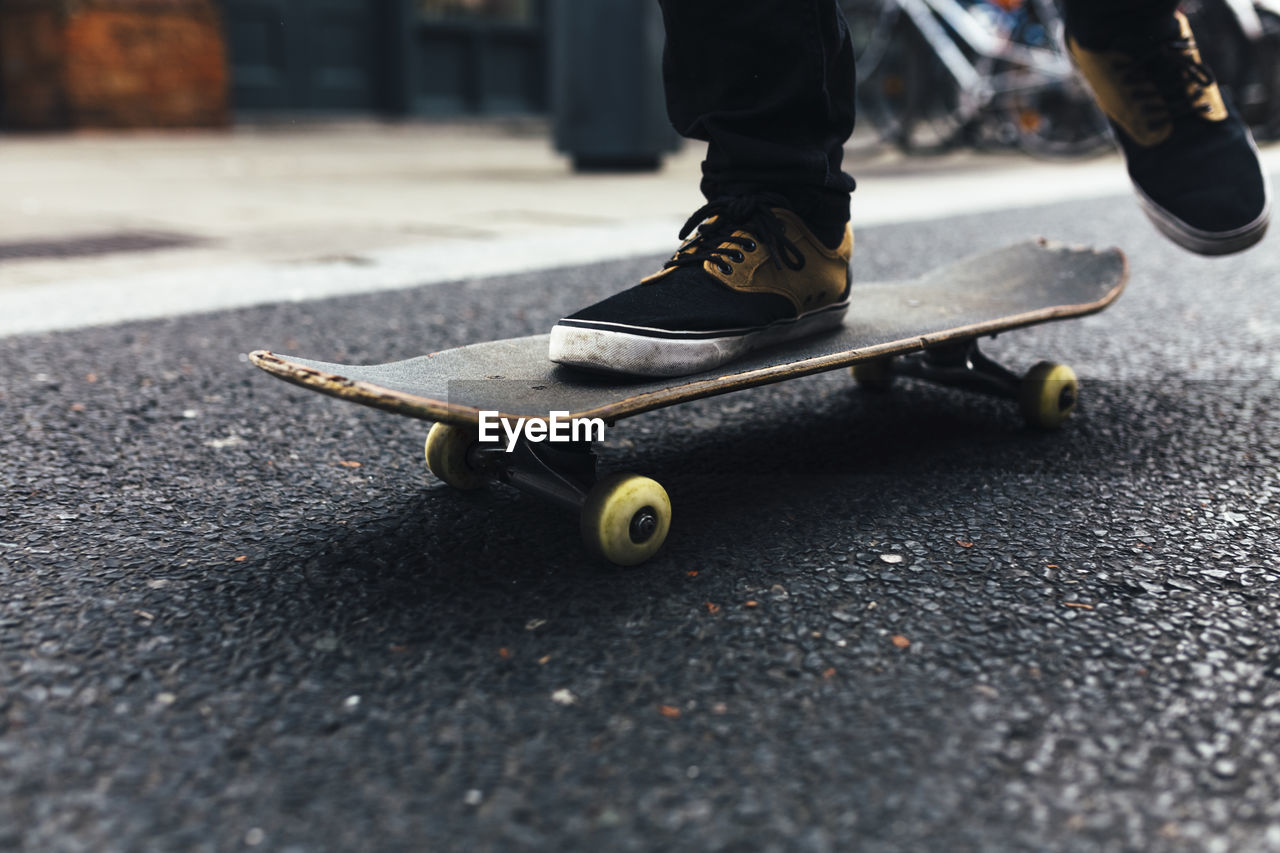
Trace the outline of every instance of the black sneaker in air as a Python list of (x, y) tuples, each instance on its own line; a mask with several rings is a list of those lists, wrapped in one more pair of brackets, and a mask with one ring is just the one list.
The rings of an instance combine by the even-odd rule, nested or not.
[(847, 310), (853, 237), (846, 224), (839, 244), (833, 248), (821, 242), (795, 213), (777, 204), (781, 197), (749, 196), (716, 200), (697, 211), (683, 227), (679, 238), (686, 240), (662, 269), (631, 288), (560, 320), (550, 332), (550, 360), (581, 368), (642, 376), (665, 377), (687, 375), (711, 369), (761, 347), (839, 327)]
[(1142, 207), (1160, 231), (1185, 249), (1210, 256), (1244, 250), (1261, 240), (1269, 223), (1270, 191), (1248, 128), (1223, 98), (1210, 71), (1201, 60), (1189, 24), (1179, 12), (1143, 32), (1126, 32), (1097, 45), (1073, 33), (1068, 36), (1068, 49), (1111, 123), (1124, 155)]

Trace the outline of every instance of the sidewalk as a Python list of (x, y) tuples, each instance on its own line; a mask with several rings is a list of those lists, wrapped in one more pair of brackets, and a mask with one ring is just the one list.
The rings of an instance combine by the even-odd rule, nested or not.
[[(367, 122), (240, 128), (231, 132), (0, 137), (0, 334), (68, 327), (290, 299), (305, 299), (671, 251), (684, 218), (703, 202), (697, 190), (702, 145), (688, 144), (656, 174), (578, 175), (552, 150), (544, 123), (529, 120), (516, 122), (386, 124)], [(1127, 192), (1122, 166), (1114, 156), (1078, 163), (1043, 163), (1015, 155), (959, 154), (932, 160), (907, 160), (855, 138), (847, 165), (860, 182), (854, 205), (854, 227)]]

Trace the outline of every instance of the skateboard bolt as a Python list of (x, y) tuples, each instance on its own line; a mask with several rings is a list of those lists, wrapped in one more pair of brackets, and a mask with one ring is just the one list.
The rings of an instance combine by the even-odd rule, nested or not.
[(635, 543), (642, 543), (646, 541), (656, 532), (658, 525), (657, 515), (653, 508), (646, 506), (635, 513), (631, 521), (629, 528), (630, 539)]
[(1076, 396), (1073, 390), (1069, 387), (1064, 387), (1060, 393), (1058, 403), (1059, 411), (1066, 412), (1070, 410), (1076, 403)]

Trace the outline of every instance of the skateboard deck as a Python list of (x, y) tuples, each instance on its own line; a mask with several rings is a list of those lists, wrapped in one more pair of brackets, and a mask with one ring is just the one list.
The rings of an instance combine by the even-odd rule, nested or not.
[(411, 417), (463, 426), (476, 424), (481, 410), (512, 418), (546, 418), (551, 411), (568, 412), (571, 418), (598, 417), (611, 424), (622, 418), (696, 399), (971, 339), (1038, 323), (1100, 312), (1119, 296), (1127, 278), (1127, 264), (1120, 250), (1097, 251), (1038, 242), (1022, 243), (945, 266), (911, 281), (854, 284), (848, 316), (842, 328), (807, 339), (762, 350), (717, 369), (685, 377), (650, 379), (587, 372), (550, 363), (547, 334), (467, 345), (392, 363), (364, 366), (337, 364), (258, 351), (249, 356), (255, 365), (284, 380), (318, 392)]
[[(1030, 425), (1058, 427), (1075, 407), (1078, 383), (1068, 367), (1041, 361), (1025, 375), (1014, 374), (980, 354), (977, 339), (1016, 328), (1100, 312), (1120, 295), (1127, 279), (1126, 257), (1116, 248), (1102, 251), (1035, 240), (968, 258), (907, 281), (854, 284), (845, 324), (831, 332), (758, 351), (718, 369), (684, 377), (652, 379), (586, 372), (549, 362), (547, 334), (470, 345), (385, 364), (362, 366), (331, 363), (256, 351), (249, 356), (255, 365), (279, 378), (316, 392), (434, 423), (426, 443), (427, 466), (446, 484), (469, 489), (497, 480), (579, 512), (582, 537), (589, 550), (619, 565), (634, 565), (651, 557), (666, 539), (672, 508), (664, 488), (649, 478), (627, 473), (598, 477), (592, 443), (599, 435), (558, 443), (544, 441), (557, 421), (596, 419), (603, 424), (679, 403), (849, 366), (860, 384), (878, 387), (900, 374), (1017, 400)], [(499, 420), (542, 422), (543, 431), (511, 432), (506, 443), (483, 431)]]

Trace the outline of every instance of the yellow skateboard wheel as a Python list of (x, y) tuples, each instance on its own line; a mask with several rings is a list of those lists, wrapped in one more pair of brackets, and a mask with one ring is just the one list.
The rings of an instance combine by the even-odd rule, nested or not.
[(1019, 402), (1024, 419), (1028, 425), (1043, 429), (1055, 429), (1061, 426), (1075, 409), (1078, 397), (1078, 383), (1076, 375), (1069, 366), (1045, 361), (1034, 365), (1021, 382)]
[(485, 485), (488, 479), (481, 473), (470, 467), (467, 461), (468, 450), (477, 440), (477, 435), (473, 430), (442, 423), (437, 423), (432, 426), (425, 443), (425, 454), (427, 466), (434, 475), (446, 484), (461, 490), (472, 490)]
[(661, 547), (668, 533), (671, 516), (671, 505), (665, 489), (653, 479), (633, 474), (614, 474), (600, 479), (586, 496), (581, 515), (581, 531), (584, 544), (590, 552), (620, 566), (635, 566), (647, 560)]
[(859, 387), (872, 391), (887, 391), (893, 383), (892, 358), (881, 358), (855, 364), (849, 368), (851, 375)]

